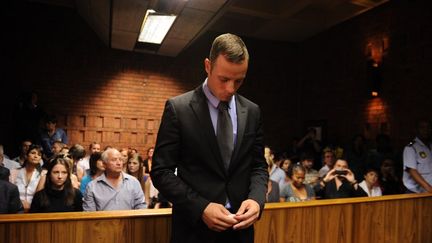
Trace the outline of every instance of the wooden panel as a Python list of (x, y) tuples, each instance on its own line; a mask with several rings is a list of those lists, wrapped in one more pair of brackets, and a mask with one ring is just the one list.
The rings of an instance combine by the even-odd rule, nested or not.
[[(308, 243), (313, 242), (336, 243), (361, 243), (365, 242), (384, 243), (404, 242), (417, 243), (432, 242), (432, 235), (429, 230), (432, 223), (432, 194), (414, 194), (408, 195), (387, 196), (372, 198), (361, 198), (326, 200), (322, 200), (300, 203), (275, 203), (267, 204), (261, 218), (255, 225), (255, 242), (282, 243)], [(7, 215), (0, 215), (0, 242), (17, 243), (31, 243), (35, 242), (58, 243), (87, 243), (104, 242), (108, 243), (121, 242), (141, 243), (150, 242), (169, 242), (171, 231), (171, 209), (153, 209), (151, 210), (136, 210), (92, 212), (58, 213)]]
[(330, 243), (339, 242), (350, 242), (352, 237), (352, 224), (353, 204), (330, 206), (319, 206), (300, 208), (279, 209), (273, 210), (269, 209), (264, 212), (260, 221), (257, 222), (255, 226), (256, 231), (255, 234), (256, 242), (326, 242)]
[(5, 240), (0, 242), (17, 243), (32, 243), (47, 242), (51, 242), (51, 222), (39, 222), (35, 223), (31, 222), (29, 223), (13, 223), (5, 226), (7, 232), (5, 236)]

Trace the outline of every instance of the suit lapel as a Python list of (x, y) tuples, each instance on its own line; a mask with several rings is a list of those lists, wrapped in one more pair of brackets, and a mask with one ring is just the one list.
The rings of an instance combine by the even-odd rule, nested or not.
[(227, 171), (225, 171), (222, 158), (219, 149), (213, 127), (208, 108), (207, 100), (201, 86), (199, 86), (195, 91), (190, 103), (190, 105), (202, 129), (197, 128), (197, 132), (201, 132), (204, 137), (204, 139), (208, 144), (213, 154), (213, 158), (216, 158), (217, 163), (220, 170), (217, 171), (222, 171), (225, 176)]
[(237, 160), (238, 154), (242, 144), (246, 125), (247, 117), (247, 107), (243, 105), (240, 101), (239, 96), (236, 96), (236, 100), (237, 118), (237, 140), (234, 149), (230, 164), (229, 170), (230, 172), (238, 162)]

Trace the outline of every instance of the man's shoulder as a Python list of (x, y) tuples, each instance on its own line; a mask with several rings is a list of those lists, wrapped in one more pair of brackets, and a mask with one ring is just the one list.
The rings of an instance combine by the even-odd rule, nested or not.
[(2, 180), (0, 180), (0, 187), (1, 187), (3, 191), (7, 191), (9, 192), (14, 191), (18, 191), (18, 187), (14, 184), (8, 181)]
[(19, 168), (22, 166), (19, 163), (19, 162), (5, 158), (4, 157), (4, 162), (3, 162), (6, 168), (10, 169), (10, 170)]
[(239, 94), (236, 94), (236, 98), (238, 103), (249, 108), (259, 109), (259, 106), (255, 103), (247, 98)]
[(136, 184), (140, 186), (140, 183), (137, 178), (133, 176), (123, 172), (123, 176), (125, 180), (129, 181), (129, 183), (134, 184)]
[(195, 95), (198, 93), (200, 87), (202, 90), (202, 87), (200, 86), (195, 89), (187, 92), (170, 98), (169, 101), (176, 103), (182, 103), (190, 101), (194, 96)]
[(104, 182), (105, 178), (104, 174), (101, 175), (88, 182), (87, 188), (93, 188), (98, 184), (105, 184), (100, 182)]

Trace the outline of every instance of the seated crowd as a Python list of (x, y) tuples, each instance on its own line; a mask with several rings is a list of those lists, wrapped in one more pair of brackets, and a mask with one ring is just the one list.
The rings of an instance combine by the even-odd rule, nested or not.
[[(9, 159), (0, 144), (0, 213), (93, 211), (139, 209), (167, 207), (171, 206), (154, 187), (149, 174), (152, 166), (153, 148), (147, 150), (146, 159), (135, 149), (122, 148), (118, 149), (108, 146), (102, 151), (101, 144), (94, 142), (89, 145), (88, 154), (82, 145), (76, 144), (69, 147), (59, 139), (50, 142), (46, 139), (43, 147), (28, 140), (22, 141), (20, 153), (15, 159)], [(429, 121), (419, 121), (416, 140), (406, 146), (401, 160), (389, 144), (389, 138), (385, 135), (378, 135), (374, 149), (367, 149), (365, 138), (360, 135), (355, 136), (350, 146), (323, 146), (316, 136), (316, 132), (311, 130), (302, 138), (294, 141), (290, 149), (275, 152), (267, 145), (264, 150), (264, 157), (268, 164), (269, 177), (267, 195), (267, 202), (301, 202), (309, 200), (375, 196), (419, 192), (432, 191), (431, 178), (427, 176), (432, 170), (431, 159), (431, 125)], [(47, 154), (46, 149), (51, 149)]]
[[(369, 148), (365, 138), (359, 134), (353, 137), (352, 144), (345, 146), (336, 146), (328, 145), (323, 148), (321, 143), (316, 137), (315, 129), (310, 129), (302, 139), (294, 139), (291, 147), (286, 150), (273, 152), (269, 146), (265, 147), (265, 158), (268, 164), (269, 178), (268, 202), (298, 202), (319, 199), (346, 198), (351, 197), (369, 197), (409, 193), (432, 192), (432, 129), (430, 120), (419, 120), (417, 124), (417, 133), (415, 139), (406, 146), (400, 156), (391, 146), (390, 139), (387, 135), (381, 134), (377, 135), (374, 148)], [(270, 196), (273, 192), (279, 192), (279, 199)]]
[(108, 146), (102, 151), (100, 143), (94, 142), (89, 145), (89, 153), (86, 157), (85, 148), (77, 143), (69, 148), (64, 144), (58, 141), (53, 142), (49, 158), (44, 152), (43, 147), (28, 140), (24, 140), (21, 146), (21, 154), (12, 160), (5, 154), (0, 144), (0, 213), (20, 213), (90, 211), (139, 209), (152, 208), (170, 207), (169, 202), (164, 201), (152, 183), (149, 174), (152, 162), (153, 148), (148, 149), (145, 161), (136, 149), (118, 149)]

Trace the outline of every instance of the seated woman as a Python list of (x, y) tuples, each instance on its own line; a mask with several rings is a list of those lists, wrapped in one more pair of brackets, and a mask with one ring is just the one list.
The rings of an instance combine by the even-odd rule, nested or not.
[(347, 161), (342, 159), (338, 159), (335, 164), (333, 169), (330, 170), (322, 180), (315, 188), (322, 197), (326, 199), (356, 197), (367, 196), (367, 194), (359, 187), (357, 182), (352, 171), (348, 169), (348, 165)]
[(86, 174), (82, 179), (80, 185), (80, 190), (83, 195), (85, 194), (86, 187), (89, 182), (98, 177), (104, 173), (105, 169), (103, 162), (101, 158), (101, 154), (100, 152), (96, 152), (92, 154), (91, 155), (89, 159), (89, 166), (90, 168)]
[(382, 192), (380, 187), (379, 187), (377, 183), (378, 181), (378, 173), (375, 169), (371, 168), (367, 168), (364, 174), (364, 179), (359, 185), (363, 190), (369, 197), (378, 196), (382, 196)]
[(288, 158), (282, 158), (280, 167), (283, 171), (287, 173), (290, 165), (292, 164), (292, 161)]
[(44, 212), (61, 212), (82, 211), (82, 195), (78, 189), (73, 188), (71, 180), (71, 171), (69, 162), (64, 157), (57, 157), (49, 164), (47, 172), (47, 180), (46, 178), (44, 189), (36, 193), (31, 204), (30, 213)]
[[(37, 191), (43, 190), (46, 183), (46, 176), (48, 168), (50, 165), (55, 159), (60, 157), (65, 159), (69, 164), (70, 165), (69, 167), (72, 173), (72, 169), (73, 163), (72, 158), (71, 160), (70, 155), (61, 153), (56, 156), (51, 158), (51, 160), (44, 164), (42, 168), (41, 175), (41, 177), (37, 186), (36, 192)], [(80, 187), (80, 183), (78, 180), (77, 176), (74, 174), (70, 174), (72, 175), (70, 176), (72, 184), (74, 188), (79, 189)]]
[(306, 169), (302, 165), (298, 164), (291, 164), (288, 171), (288, 176), (291, 181), (287, 186), (283, 188), (280, 194), (280, 202), (298, 202), (311, 200), (315, 199), (315, 193), (312, 187), (308, 184), (303, 183), (305, 179)]
[(147, 205), (150, 205), (150, 194), (149, 196), (150, 185), (148, 181), (148, 177), (145, 173), (144, 162), (143, 158), (138, 154), (132, 154), (128, 157), (127, 161), (127, 165), (126, 172), (131, 175), (138, 179), (141, 185), (141, 187), (144, 193), (145, 199)]
[(42, 150), (41, 146), (33, 144), (29, 148), (26, 155), (26, 158), (21, 168), (12, 170), (10, 178), (10, 182), (14, 184), (18, 187), (20, 198), (24, 207), (24, 211), (26, 212), (29, 210), (37, 187), (41, 177), (41, 173), (42, 169), (40, 164), (42, 160)]

